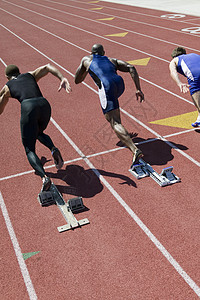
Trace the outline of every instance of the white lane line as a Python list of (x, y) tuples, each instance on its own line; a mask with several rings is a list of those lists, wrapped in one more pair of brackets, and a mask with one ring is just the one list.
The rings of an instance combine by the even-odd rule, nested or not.
[[(168, 137), (175, 136), (192, 131), (196, 130), (194, 129), (189, 130), (175, 133), (166, 136), (160, 137), (158, 134), (158, 137), (149, 139), (147, 140), (136, 143), (134, 144), (139, 145), (154, 142), (154, 141), (163, 140), (164, 143), (165, 141), (164, 139)], [(121, 150), (126, 149), (125, 145), (121, 147), (115, 148), (106, 150), (101, 152), (90, 154), (85, 156), (85, 158), (89, 158), (96, 157), (102, 155), (107, 154)], [(26, 171), (19, 173), (7, 176), (0, 178), (0, 181), (8, 180), (13, 178), (22, 176), (30, 174), (36, 171), (32, 170), (28, 170), (30, 171)], [(83, 160), (84, 157), (79, 157), (71, 160), (65, 161), (64, 160), (64, 165), (65, 165), (76, 162), (82, 160)], [(56, 168), (55, 167), (54, 163), (53, 165), (45, 166), (44, 167), (45, 170), (52, 168)], [(142, 124), (141, 125), (142, 127)]]
[(169, 134), (165, 136), (164, 137), (164, 138), (168, 138), (174, 136), (175, 136), (183, 134), (197, 130), (199, 129), (197, 128), (192, 128), (194, 129), (190, 129), (186, 130), (171, 134)]
[[(101, 152), (90, 154), (85, 156), (85, 158), (89, 158), (96, 157), (102, 155), (107, 154), (121, 150), (126, 149), (125, 145), (121, 147), (115, 148), (106, 150)], [(2, 181), (10, 179), (17, 177), (23, 176), (35, 172), (34, 170), (28, 170), (30, 171), (26, 171), (19, 173), (15, 174), (0, 178), (0, 181)], [(158, 137), (149, 139), (147, 140), (136, 143), (134, 144), (139, 145), (140, 145), (153, 142), (155, 141), (162, 140), (162, 138)], [(175, 133), (164, 136), (163, 135), (163, 139), (165, 139), (169, 137), (175, 136), (186, 133), (196, 130), (197, 129), (190, 129), (192, 130), (188, 130)], [(84, 157), (79, 157), (71, 160), (65, 161), (64, 160), (64, 165), (65, 165), (76, 162), (84, 159), (82, 158)], [(44, 167), (45, 171), (47, 169), (54, 168), (56, 168), (55, 167), (54, 163), (53, 165), (45, 166)], [(162, 141), (165, 142), (165, 140)]]
[[(59, 5), (63, 5), (65, 6), (74, 8), (88, 12), (89, 11), (95, 14), (118, 18), (119, 19), (125, 20), (131, 22), (140, 24), (157, 28), (165, 30), (172, 31), (178, 33), (185, 33), (178, 30), (167, 27), (162, 27), (164, 26), (157, 25), (136, 20), (123, 17), (115, 15), (104, 13), (106, 12), (102, 12), (93, 10), (92, 11), (87, 8), (86, 9), (84, 8), (79, 7), (70, 5), (69, 4), (65, 4), (58, 2), (46, 0), (45, 1), (58, 4)], [(25, 0), (23, 0), (24, 2), (33, 3), (37, 5), (41, 5), (40, 4)], [(56, 10), (58, 10), (54, 8), (48, 7), (49, 9)], [(156, 17), (160, 20), (159, 21), (163, 19), (160, 17)], [(125, 12), (132, 13), (134, 12), (127, 11)], [(85, 17), (79, 16), (80, 18), (84, 18)], [(119, 9), (120, 11), (120, 12), (124, 10)], [(105, 5), (104, 8), (107, 8)], [(111, 6), (110, 9), (113, 9)], [(63, 11), (61, 12), (66, 13), (68, 12), (63, 12)], [(155, 16), (151, 16), (149, 17), (153, 17)], [(147, 15), (148, 17), (150, 16), (148, 15)], [(103, 23), (104, 25), (106, 24), (104, 23)], [(189, 35), (191, 35), (190, 32)], [(198, 52), (200, 51), (198, 50), (197, 50)], [(197, 35), (192, 35), (195, 36)], [(92, 19), (91, 21), (93, 21)], [(106, 25), (108, 25), (107, 23)]]
[(196, 18), (188, 19), (185, 21), (183, 22), (187, 24), (188, 23), (192, 25), (196, 25), (199, 26), (199, 23), (189, 23), (190, 21), (194, 21), (195, 20), (199, 21), (200, 19), (199, 17)]
[[(102, 7), (107, 8), (111, 10), (114, 10), (127, 13), (137, 15), (141, 15), (150, 18), (159, 19), (159, 21), (163, 20), (164, 19), (160, 16), (152, 15), (146, 14), (148, 13), (143, 13), (135, 11), (133, 11), (122, 9), (120, 7), (120, 9), (108, 6), (107, 5), (105, 6), (106, 3), (104, 3)], [(187, 20), (179, 19), (165, 19), (165, 21), (169, 21), (170, 23), (172, 22), (186, 24), (190, 24), (195, 26), (199, 26), (199, 23), (197, 23), (187, 22), (190, 21), (190, 20), (186, 19)], [(55, 3), (61, 5), (68, 5), (63, 3), (47, 0), (44, 1)], [(116, 17), (128, 20), (129, 21), (137, 22), (140, 23), (140, 21), (136, 21), (131, 19), (128, 19), (116, 16)], [(99, 4), (90, 3), (86, 2), (87, 5), (97, 6)], [(190, 19), (193, 20), (199, 20), (199, 17), (197, 17), (193, 16), (194, 18)], [(83, 4), (83, 2), (70, 0), (68, 1), (77, 2)], [(160, 26), (149, 23), (149, 24), (153, 26), (158, 26), (156, 27), (160, 28)], [(187, 17), (191, 16), (192, 18), (192, 15), (188, 15), (188, 9), (187, 12), (186, 17)], [(134, 4), (130, 2), (129, 5), (135, 6)], [(92, 12), (97, 13), (99, 13), (100, 12), (94, 11)], [(124, 4), (122, 2), (122, 0), (120, 4)], [(105, 1), (107, 0), (103, 0), (101, 1)], [(179, 13), (182, 14), (184, 13)], [(112, 2), (114, 2), (113, 0)], [(147, 8), (146, 6), (145, 8)], [(172, 13), (174, 13), (173, 11)], [(108, 15), (107, 13), (106, 15)], [(165, 28), (167, 28), (166, 26)], [(169, 10), (168, 11), (169, 13)]]
[[(1, 28), (2, 27), (16, 37), (26, 44), (34, 50), (46, 58), (54, 64), (56, 65), (67, 73), (73, 77), (74, 77), (74, 74), (73, 74), (65, 68), (46, 55), (36, 48), (22, 38), (16, 34), (12, 31), (2, 24), (0, 24)], [(98, 92), (90, 86), (84, 82), (83, 81), (83, 85), (87, 86), (89, 89), (98, 94)]]
[[(52, 122), (59, 131), (72, 146), (81, 157), (71, 161), (71, 162), (83, 159), (90, 168), (107, 188), (133, 219), (137, 224), (149, 238), (153, 243), (165, 257), (180, 275), (199, 297), (200, 295), (200, 289), (192, 279), (188, 275), (171, 255), (140, 219), (121, 197), (105, 179), (88, 159), (83, 153), (69, 137), (61, 128), (52, 118)], [(1, 208), (13, 245), (20, 267), (23, 276), (29, 295), (30, 299), (33, 300), (37, 299), (27, 268), (25, 263), (17, 240), (9, 217), (9, 216), (2, 196), (0, 192), (0, 204)], [(29, 172), (25, 172), (20, 175), (31, 173)], [(113, 151), (121, 149), (122, 148), (116, 148), (118, 149), (113, 149)], [(103, 154), (107, 151), (100, 153)], [(90, 155), (91, 157), (95, 155)]]
[[(167, 62), (169, 62), (168, 61), (157, 56), (155, 56), (146, 52), (142, 51), (130, 46), (124, 44), (111, 39), (104, 36), (102, 36), (84, 29), (67, 23), (51, 17), (41, 14), (25, 8), (24, 7), (20, 7), (26, 10), (30, 11), (34, 13), (42, 16), (49, 19), (64, 25), (75, 29), (81, 31), (90, 35), (96, 36), (97, 37), (111, 42), (122, 46), (127, 48), (144, 54), (145, 55), (150, 56), (162, 61)], [(5, 2), (9, 2), (8, 3), (12, 4), (14, 3), (3, 0), (1, 1)], [(14, 5), (17, 6), (19, 5)], [(2, 8), (1, 10), (3, 10)]]
[[(76, 151), (84, 160), (86, 163), (93, 171), (104, 184), (115, 198), (119, 202), (138, 225), (149, 238), (165, 257), (168, 261), (185, 281), (198, 296), (200, 296), (200, 289), (197, 285), (190, 277), (170, 254), (165, 248), (151, 232), (146, 226), (133, 211), (120, 196), (113, 188), (105, 179), (88, 159), (78, 147), (69, 137), (62, 129), (58, 124), (52, 117), (51, 119), (52, 122), (59, 131)], [(43, 53), (39, 51), (34, 47), (29, 44), (32, 48), (36, 49), (38, 52), (42, 54)], [(2, 26), (10, 32), (12, 32), (5, 27), (6, 26)], [(13, 34), (16, 36), (18, 35)], [(21, 37), (20, 40), (22, 40)], [(45, 57), (47, 57), (46, 54)]]
[[(116, 28), (119, 30), (121, 30), (138, 35), (161, 42), (175, 46), (181, 46), (195, 52), (200, 52), (200, 50), (199, 49), (195, 49), (188, 46), (181, 45), (173, 42), (169, 42), (168, 40), (164, 40), (148, 35), (144, 34), (124, 28), (120, 27), (111, 24), (100, 22), (102, 21), (95, 20), (78, 15), (74, 14), (54, 8), (37, 3), (35, 3), (30, 1), (22, 0), (25, 2), (31, 3), (35, 5), (39, 6), (65, 14), (92, 22), (109, 27)], [(80, 30), (84, 31), (90, 34), (94, 35), (94, 33), (87, 31), (86, 31), (82, 28), (77, 27), (73, 26), (70, 24), (63, 22), (59, 20), (37, 12), (19, 5), (13, 3), (6, 0), (3, 0), (3, 2), (9, 3), (23, 9), (39, 15), (43, 17), (48, 18), (55, 21), (74, 28)], [(154, 55), (146, 53), (140, 50), (135, 50), (137, 51), (163, 61), (168, 63), (168, 60), (166, 60)], [(158, 27), (158, 26), (147, 23), (142, 22), (134, 21), (135, 22), (140, 23), (147, 26), (151, 26)], [(181, 31), (173, 30), (177, 33), (183, 33), (188, 35), (192, 35), (189, 33)], [(112, 41), (113, 42), (117, 42), (99, 35), (98, 36), (104, 39)], [(127, 18), (121, 18), (123, 19), (134, 22), (132, 21), (134, 20), (125, 19)], [(106, 16), (107, 14), (99, 12), (97, 12)], [(124, 48), (129, 46), (123, 44)], [(112, 16), (116, 18), (118, 17), (116, 16)], [(109, 17), (113, 15), (109, 15), (108, 14)], [(165, 29), (167, 28), (163, 28), (161, 29)], [(84, 10), (88, 11), (87, 9)]]
[(7, 66), (4, 61), (0, 58), (1, 63), (6, 67)]
[[(117, 0), (119, 1), (113, 0), (101, 0), (105, 2), (106, 2), (122, 4), (127, 4), (127, 10), (121, 8), (117, 8), (106, 6), (103, 7), (115, 10), (122, 11), (129, 13), (143, 15), (149, 17), (156, 18), (160, 18), (160, 16), (145, 14), (147, 13), (143, 13), (132, 11), (130, 11), (129, 7), (132, 6), (139, 8), (149, 9), (149, 7), (152, 11), (160, 10), (160, 11), (169, 13), (170, 12), (173, 14), (183, 14), (187, 16), (191, 16), (198, 17), (200, 16), (197, 3), (194, 2), (198, 0), (193, 0), (192, 3), (196, 9), (195, 13), (190, 10), (188, 5), (187, 7), (184, 11), (183, 13), (183, 10), (177, 10), (178, 6), (176, 6), (176, 10), (171, 10), (171, 8), (175, 6), (174, 2), (169, 5), (167, 5), (167, 1), (157, 1), (151, 2), (151, 5), (149, 5), (150, 1), (143, 1), (138, 1), (139, 3), (133, 0), (126, 1), (124, 0)], [(82, 4), (85, 3), (88, 5), (102, 6), (102, 4), (98, 3), (94, 4), (86, 2), (82, 2), (78, 1), (69, 0), (67, 1), (77, 2)], [(187, 3), (187, 0), (183, 1), (179, 3), (183, 4)], [(165, 5), (161, 6), (158, 4), (162, 3)], [(58, 4), (63, 4), (59, 2), (55, 2)], [(179, 4), (177, 0), (176, 4)], [(184, 5), (181, 7), (182, 9)], [(168, 2), (172, 2), (170, 1), (168, 1)], [(182, 2), (184, 1), (185, 3)], [(196, 3), (196, 8), (195, 6)]]
[[(10, 179), (17, 177), (18, 177), (30, 174), (36, 172), (33, 170), (28, 170), (30, 171), (26, 171), (11, 175), (0, 178), (0, 181), (2, 181)], [(67, 164), (73, 163), (77, 161), (82, 160), (82, 158), (78, 157), (80, 158), (77, 158), (67, 161), (64, 162), (64, 165)], [(55, 164), (47, 166), (44, 166), (45, 171), (46, 169), (55, 168)], [(94, 157), (96, 155), (94, 154), (93, 154)], [(98, 154), (98, 153), (96, 154), (97, 156)]]
[[(67, 43), (81, 50), (86, 51), (85, 49), (63, 38), (62, 38), (59, 36), (53, 33), (48, 31), (41, 27), (36, 25), (35, 24), (28, 21), (8, 11), (2, 8), (0, 8), (0, 9), (8, 14), (9, 14), (22, 21), (27, 23), (28, 24), (53, 36), (65, 42), (66, 43)], [(14, 4), (11, 2), (5, 1), (3, 0), (3, 1), (8, 3), (14, 5), (23, 9), (39, 15), (43, 17), (45, 17), (45, 15), (43, 15), (37, 12), (35, 12), (31, 10), (25, 8), (21, 6)], [(89, 50), (88, 53), (90, 53)]]
[[(99, 24), (105, 26), (118, 29), (118, 30), (122, 30), (131, 33), (147, 38), (151, 39), (168, 44), (175, 46), (181, 46), (188, 49), (196, 52), (200, 52), (200, 50), (192, 48), (172, 42), (148, 35), (134, 31), (114, 25), (102, 22), (102, 21), (92, 19), (88, 18), (78, 15), (47, 6), (29, 1), (23, 0), (25, 2), (31, 3), (38, 6), (44, 7), (48, 9), (72, 16), (81, 19)], [(42, 16), (48, 18), (53, 19), (48, 16), (47, 15), (43, 15), (39, 13), (19, 5), (13, 4), (14, 5), (23, 9)], [(147, 26), (151, 26), (158, 27), (158, 26), (147, 23), (130, 20), (126, 18), (121, 18), (127, 20), (125, 21), (130, 21), (140, 23)], [(177, 33), (185, 33), (191, 35), (191, 33), (183, 32), (184, 31), (173, 30)], [(168, 61), (155, 56), (155, 58), (160, 59), (166, 62)], [(108, 15), (110, 17), (112, 16), (104, 13), (98, 12), (99, 13), (104, 15)], [(4, 0), (3, 1), (7, 3), (13, 3), (8, 1)], [(67, 27), (72, 25), (66, 23)], [(57, 22), (61, 22), (57, 19), (54, 19)], [(119, 18), (120, 17), (114, 16), (113, 17)], [(78, 28), (80, 29), (78, 30), (84, 30), (82, 29)], [(162, 29), (166, 29), (166, 28), (160, 28)], [(84, 9), (87, 11), (89, 10)], [(150, 56), (154, 57), (153, 55)], [(167, 29), (167, 30), (171, 30), (169, 29)], [(90, 34), (92, 34), (91, 31)]]
[(169, 94), (170, 94), (188, 103), (189, 103), (194, 106), (194, 103), (191, 101), (184, 98), (183, 97), (176, 94), (156, 84), (140, 76), (140, 80), (141, 79), (146, 82), (149, 83), (149, 84), (154, 86), (168, 93)]
[(179, 274), (186, 282), (197, 295), (200, 296), (200, 289), (198, 286), (191, 278), (171, 255), (166, 249), (152, 233), (147, 227), (121, 197), (108, 182), (99, 172), (78, 147), (72, 140), (64, 131), (53, 118), (52, 121), (55, 126), (59, 131), (71, 145), (83, 159), (85, 162), (107, 188), (110, 192), (132, 218), (136, 223), (148, 237), (152, 242), (159, 250), (163, 255)]
[(199, 162), (191, 157), (191, 156), (186, 153), (178, 148), (177, 146), (172, 143), (168, 141), (163, 137), (146, 125), (142, 122), (137, 119), (133, 116), (121, 108), (120, 109), (121, 111), (132, 119), (147, 130), (157, 137), (159, 139), (160, 139), (170, 146), (172, 148), (178, 152), (183, 156), (193, 163), (200, 167), (200, 162)]
[(29, 299), (33, 300), (37, 300), (37, 296), (33, 285), (31, 280), (30, 275), (25, 262), (15, 233), (9, 216), (3, 197), (0, 191), (0, 205), (1, 209), (6, 225), (8, 231), (10, 236), (11, 241), (13, 245), (14, 250), (16, 255), (19, 266), (23, 277), (26, 288), (29, 295)]
[[(19, 17), (5, 10), (0, 8), (3, 11), (25, 22), (55, 37), (71, 45), (88, 53), (90, 53), (91, 52), (87, 50), (82, 48), (52, 33), (34, 24)], [(182, 97), (154, 83), (140, 76), (140, 79), (170, 94), (192, 105), (194, 105), (194, 103), (193, 102)], [(20, 39), (25, 43), (27, 44), (35, 50), (37, 51), (44, 56), (47, 57), (47, 56), (41, 53), (41, 52), (18, 36), (6, 27), (2, 25), (0, 26), (2, 26), (11, 33)], [(74, 77), (74, 75), (58, 64), (52, 60), (53, 59), (47, 58), (56, 64), (72, 76)], [(97, 94), (98, 94), (98, 92), (84, 82), (81, 83), (83, 84), (92, 90)], [(140, 49), (135, 51), (139, 51), (140, 53)], [(6, 2), (8, 2), (7, 0)], [(149, 53), (148, 55), (150, 55)]]
[[(144, 6), (135, 5), (135, 1), (133, 0), (129, 0), (129, 3), (125, 3), (127, 4), (127, 9), (117, 8), (116, 8), (112, 6), (107, 6), (107, 2), (102, 5), (106, 8), (110, 8), (109, 9), (118, 11), (132, 14), (136, 15), (140, 15), (142, 16), (155, 18), (160, 19), (161, 17), (156, 15), (152, 15), (135, 11), (131, 11), (128, 7), (133, 6), (148, 9), (148, 7)], [(87, 6), (90, 5), (97, 7), (95, 6), (99, 6), (102, 4), (97, 3), (87, 2), (83, 2), (75, 0), (67, 0), (75, 3), (86, 4)], [(115, 1), (112, 0), (112, 1), (103, 0), (101, 1), (122, 4), (126, 1), (121, 0)], [(45, 0), (46, 1), (54, 3), (61, 5), (67, 5), (59, 2), (57, 2), (55, 1)], [(170, 12), (169, 7), (167, 8), (166, 4), (165, 3), (165, 7), (167, 10), (167, 12)], [(179, 20), (170, 19), (170, 23), (172, 21), (176, 21), (178, 22)], [(151, 8), (153, 13), (153, 10), (158, 10), (156, 9), (154, 9), (153, 6)], [(171, 11), (172, 14), (173, 13), (177, 13), (179, 14), (178, 12)], [(159, 9), (160, 10), (164, 13), (163, 9)], [(180, 14), (186, 14), (185, 13), (181, 13), (180, 11)], [(150, 1), (146, 1), (147, 4)], [(141, 2), (140, 0), (140, 4), (142, 4)], [(160, 3), (162, 3), (161, 0)], [(157, 6), (156, 8), (158, 8)], [(190, 16), (192, 16), (191, 14)], [(182, 22), (184, 22), (183, 20)], [(188, 13), (188, 10), (187, 11)]]
[[(16, 34), (3, 25), (1, 24), (0, 24), (2, 27), (12, 34), (18, 38), (26, 44), (37, 52), (44, 56), (44, 57), (48, 58), (48, 60), (52, 61), (54, 64), (58, 66), (63, 70), (69, 74), (74, 77), (74, 75), (69, 71), (43, 53), (29, 43), (27, 42)], [(157, 137), (162, 139), (162, 140), (168, 144), (170, 143), (166, 140), (156, 132), (151, 129), (146, 125), (142, 122), (137, 119), (127, 112), (124, 109), (120, 108), (121, 111), (132, 119), (134, 120), (143, 127), (145, 128)], [(192, 162), (199, 166), (199, 162), (195, 160), (187, 154), (181, 150), (177, 149), (176, 149), (178, 152), (187, 158)], [(93, 91), (97, 94), (99, 93), (87, 84), (84, 81), (83, 84)], [(149, 80), (148, 83), (152, 84)], [(174, 146), (171, 142), (170, 144), (173, 145), (173, 149), (174, 147)], [(194, 104), (190, 102), (188, 102), (191, 104)], [(168, 90), (163, 89), (166, 91)], [(182, 98), (185, 100), (187, 99)], [(157, 84), (156, 86), (158, 87)]]

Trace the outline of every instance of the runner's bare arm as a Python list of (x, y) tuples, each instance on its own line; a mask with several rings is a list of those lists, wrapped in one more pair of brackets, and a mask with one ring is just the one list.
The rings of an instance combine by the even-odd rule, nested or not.
[(180, 89), (181, 92), (185, 93), (189, 91), (189, 84), (185, 83), (182, 83), (180, 79), (179, 78), (177, 70), (178, 58), (176, 57), (170, 62), (169, 66), (170, 74), (172, 78), (176, 83)]
[(144, 101), (144, 95), (142, 91), (141, 90), (140, 82), (138, 73), (137, 72), (136, 68), (132, 65), (122, 60), (116, 59), (110, 59), (115, 65), (117, 69), (118, 70), (124, 72), (129, 72), (135, 84), (136, 90), (136, 95), (137, 101), (140, 97), (140, 102)]
[(70, 85), (68, 81), (62, 74), (59, 70), (52, 65), (51, 64), (47, 64), (47, 65), (42, 66), (31, 72), (30, 73), (35, 77), (36, 81), (38, 81), (49, 73), (50, 73), (59, 79), (61, 82), (59, 87), (58, 90), (59, 92), (63, 87), (68, 93), (72, 90), (71, 89)]
[(76, 71), (75, 76), (75, 83), (78, 84), (82, 82), (82, 80), (83, 82), (88, 73), (89, 65), (89, 57), (87, 56), (88, 57), (83, 57), (83, 59), (82, 59), (80, 64)]
[(2, 114), (4, 110), (6, 105), (7, 105), (10, 95), (11, 97), (9, 89), (7, 85), (5, 85), (0, 92), (0, 114)]

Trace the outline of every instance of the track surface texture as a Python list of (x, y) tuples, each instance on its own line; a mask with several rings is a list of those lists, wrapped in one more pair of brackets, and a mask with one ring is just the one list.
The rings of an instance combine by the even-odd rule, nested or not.
[[(91, 224), (59, 234), (57, 227), (67, 223), (56, 205), (41, 207), (37, 199), (41, 186), (41, 179), (34, 174), (26, 158), (21, 142), (19, 123), (20, 115), (20, 104), (12, 98), (0, 118), (1, 137), (0, 142), (0, 233), (1, 237), (0, 258), (0, 299), (5, 300), (94, 300), (194, 300), (200, 298), (200, 251), (199, 230), (200, 226), (199, 181), (199, 168), (200, 130), (191, 128), (191, 123), (195, 121), (197, 114), (189, 93), (183, 95), (169, 76), (169, 64), (172, 50), (179, 45), (186, 47), (187, 53), (194, 52), (199, 55), (200, 17), (181, 13), (174, 14), (169, 10), (163, 11), (102, 1), (62, 0), (55, 1), (47, 0), (1, 0), (0, 15), (1, 55), (0, 60), (1, 87), (5, 84), (4, 69), (7, 64), (17, 64), (23, 74), (47, 63), (52, 63), (67, 77), (72, 87), (70, 95), (63, 91), (56, 93), (60, 82), (50, 74), (39, 82), (40, 89), (52, 105), (52, 119), (46, 131), (60, 150), (65, 162), (61, 171), (56, 170), (50, 152), (38, 142), (37, 151), (49, 175), (66, 201), (76, 196), (81, 196), (87, 209), (75, 215), (77, 220), (88, 218)], [(105, 120), (100, 107), (97, 90), (89, 75), (83, 84), (74, 85), (74, 75), (82, 57), (89, 54), (94, 43), (103, 43), (107, 56), (133, 62), (139, 74), (146, 102), (140, 103), (135, 99), (135, 88), (129, 74), (119, 73), (124, 78), (126, 89), (120, 100), (122, 122), (129, 132), (133, 132), (133, 140), (144, 153), (144, 159), (159, 173), (166, 167), (173, 166), (173, 172), (181, 178), (181, 182), (163, 188), (150, 178), (137, 179), (128, 171), (131, 164), (131, 154), (119, 141)]]

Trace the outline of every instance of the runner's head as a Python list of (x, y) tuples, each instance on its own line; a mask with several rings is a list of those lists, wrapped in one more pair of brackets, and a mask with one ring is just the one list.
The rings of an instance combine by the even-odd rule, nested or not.
[(173, 58), (174, 58), (180, 55), (185, 54), (186, 54), (186, 50), (185, 49), (181, 47), (178, 47), (174, 49), (171, 55), (172, 57)]
[(105, 53), (103, 46), (100, 44), (94, 44), (92, 47), (91, 52), (93, 54), (95, 54), (102, 55), (102, 57)]
[(14, 76), (18, 76), (20, 73), (19, 68), (15, 65), (11, 65), (13, 64), (9, 65), (8, 65), (5, 70), (5, 74), (8, 79), (12, 78)]

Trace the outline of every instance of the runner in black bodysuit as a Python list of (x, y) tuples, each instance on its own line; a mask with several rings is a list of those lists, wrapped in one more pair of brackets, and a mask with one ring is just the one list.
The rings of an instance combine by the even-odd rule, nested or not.
[(31, 165), (36, 172), (43, 180), (42, 191), (48, 190), (51, 184), (51, 179), (47, 177), (41, 162), (35, 152), (35, 145), (37, 139), (43, 144), (51, 150), (53, 158), (57, 168), (60, 169), (63, 164), (63, 160), (59, 150), (54, 145), (50, 137), (43, 132), (45, 130), (50, 120), (51, 114), (51, 108), (49, 103), (43, 96), (36, 81), (48, 74), (49, 72), (60, 79), (61, 83), (59, 89), (64, 88), (68, 93), (71, 89), (70, 86), (66, 78), (52, 65), (49, 64), (38, 68), (35, 71), (22, 74), (21, 75), (18, 67), (14, 65), (7, 66), (5, 71), (8, 81), (1, 91), (0, 94), (0, 114), (2, 113), (10, 97), (15, 98), (21, 103), (21, 118), (20, 122), (22, 142), (25, 149), (28, 160)]

